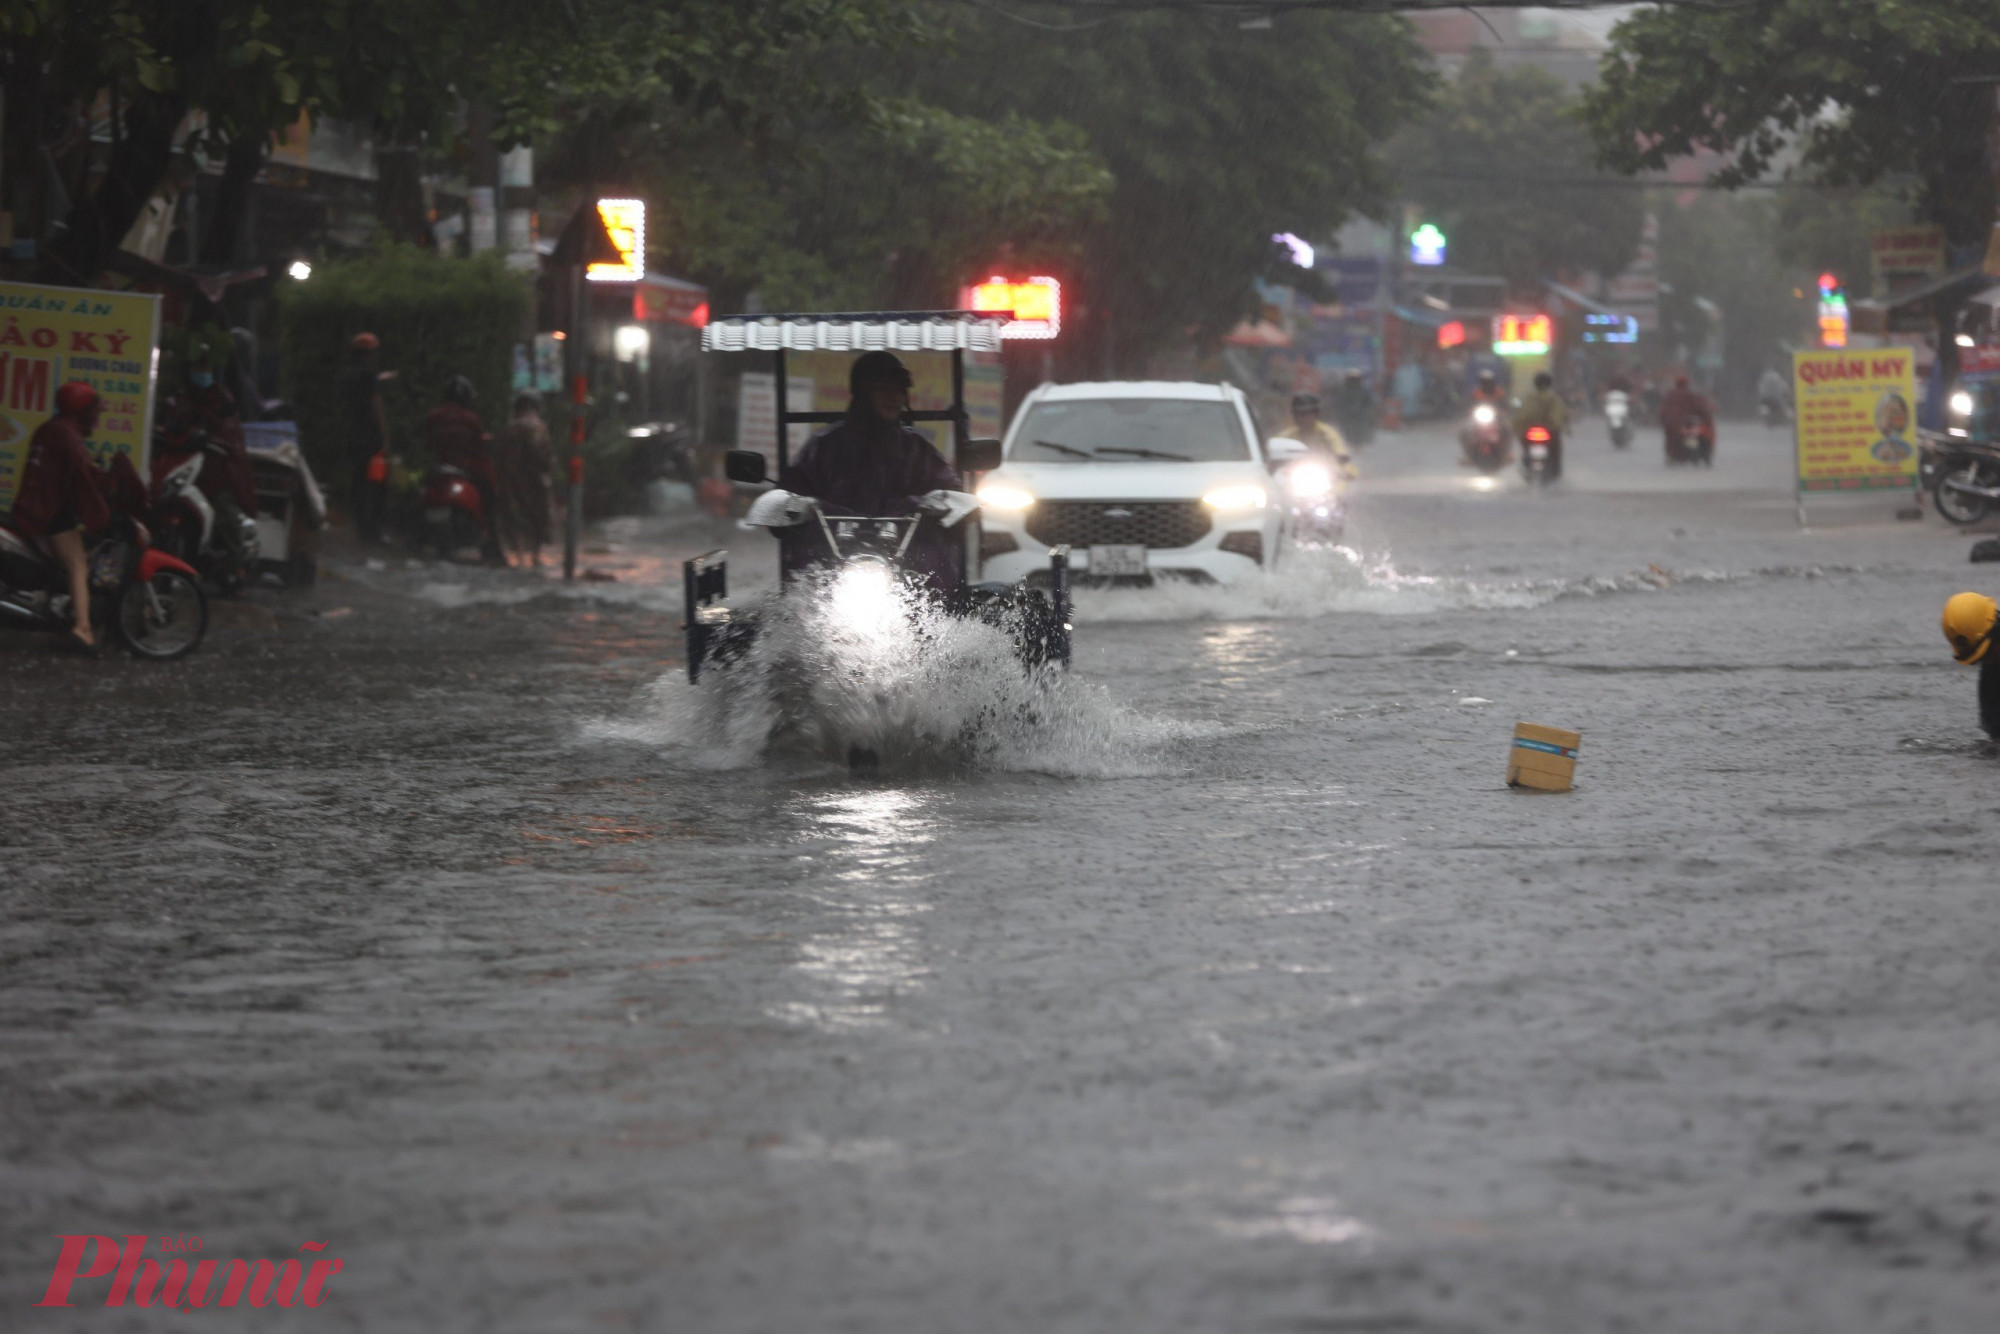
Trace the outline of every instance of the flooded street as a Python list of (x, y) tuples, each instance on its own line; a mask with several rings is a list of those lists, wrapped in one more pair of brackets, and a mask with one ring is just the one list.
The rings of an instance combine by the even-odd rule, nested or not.
[[(905, 749), (872, 778), (723, 707), (681, 671), (679, 558), (724, 542), (746, 587), (771, 579), (769, 539), (707, 523), (615, 522), (585, 561), (619, 577), (569, 588), (524, 574), (335, 556), (316, 591), (223, 608), (201, 653), (170, 665), (64, 659), (29, 637), (0, 635), (0, 717), (10, 809), (0, 839), (1, 1308), (23, 1313), (46, 1289), (62, 1234), (200, 1235), (210, 1256), (290, 1256), (311, 1239), (345, 1261), (320, 1309), (259, 1313), (259, 1329), (595, 1331), (1953, 1331), (1983, 1328), (2000, 1299), (1992, 1160), (2000, 943), (1991, 848), (1994, 760), (1976, 728), (1975, 672), (1953, 666), (1936, 621), (1946, 595), (1991, 582), (1937, 517), (1897, 524), (1889, 498), (1827, 500), (1796, 530), (1787, 435), (1726, 423), (1712, 473), (1665, 472), (1654, 432), (1620, 455), (1587, 420), (1553, 494), (1479, 483), (1441, 427), (1384, 435), (1363, 456), (1347, 552), (1301, 553), (1252, 587), (1084, 591), (1071, 677), (1016, 698), (978, 644), (894, 704), (906, 738), (988, 707), (1001, 740), (971, 751)], [(1501, 783), (1516, 720), (1582, 732), (1577, 790), (1529, 796)], [(178, 1329), (184, 1315), (90, 1302), (18, 1328)]]

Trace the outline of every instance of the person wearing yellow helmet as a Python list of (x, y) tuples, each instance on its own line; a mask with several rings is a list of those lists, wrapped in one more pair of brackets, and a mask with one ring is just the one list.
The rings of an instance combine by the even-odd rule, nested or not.
[(1942, 629), (1957, 662), (1968, 665), (1980, 664), (1979, 705), (1981, 726), (1990, 738), (2000, 739), (2000, 653), (1991, 652), (1996, 626), (2000, 621), (2000, 608), (1991, 597), (1973, 592), (1961, 592), (1948, 599), (1942, 614)]

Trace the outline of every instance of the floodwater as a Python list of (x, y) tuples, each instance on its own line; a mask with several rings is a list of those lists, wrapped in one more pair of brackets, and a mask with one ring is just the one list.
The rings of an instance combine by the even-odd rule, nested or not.
[[(678, 558), (724, 540), (748, 597), (770, 576), (763, 536), (650, 521), (613, 524), (585, 560), (620, 577), (566, 591), (526, 575), (345, 557), (312, 595), (227, 609), (203, 654), (179, 665), (76, 661), (0, 636), (0, 724), (10, 811), (0, 838), (0, 1306), (21, 1329), (177, 1329), (186, 1315), (102, 1306), (108, 1279), (78, 1281), (75, 1312), (36, 1310), (64, 1234), (201, 1235), (207, 1256), (286, 1258), (311, 1239), (345, 1261), (319, 1310), (259, 1313), (259, 1328), (401, 1330), (1862, 1331), (1986, 1329), (2000, 1303), (1992, 1180), (2000, 926), (1993, 904), (1994, 756), (1976, 731), (1973, 674), (1950, 663), (1935, 618), (1950, 592), (1992, 584), (1935, 516), (1899, 525), (1887, 499), (1827, 500), (1796, 530), (1783, 439), (1730, 426), (1713, 473), (1665, 473), (1653, 440), (1615, 456), (1588, 422), (1554, 494), (1458, 469), (1445, 431), (1384, 435), (1364, 456), (1348, 550), (1308, 554), (1247, 588), (1085, 592), (1072, 674), (1031, 684), (978, 633), (849, 649), (894, 674), (893, 690), (775, 643), (757, 681), (688, 687), (678, 658)], [(1531, 796), (1501, 783), (1515, 720), (1582, 732), (1577, 790)], [(884, 746), (878, 774), (849, 774), (843, 744), (860, 733)]]

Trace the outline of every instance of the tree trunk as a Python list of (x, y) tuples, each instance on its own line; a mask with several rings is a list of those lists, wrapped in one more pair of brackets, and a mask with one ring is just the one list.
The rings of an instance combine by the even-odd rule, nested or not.
[(243, 136), (230, 140), (224, 166), (201, 240), (198, 255), (199, 263), (226, 266), (241, 259), (245, 228), (255, 179), (264, 164), (268, 149), (268, 139), (262, 136)]
[(38, 275), (42, 282), (66, 285), (89, 285), (115, 254), (121, 242), (167, 175), (176, 131), (187, 109), (181, 95), (148, 94), (135, 99), (125, 108), (123, 132), (112, 149), (105, 176), (96, 189), (74, 202), (62, 229), (43, 251)]
[(376, 203), (378, 222), (390, 239), (429, 248), (434, 242), (424, 201), (418, 148), (414, 145), (391, 144), (378, 141), (375, 148), (378, 177)]

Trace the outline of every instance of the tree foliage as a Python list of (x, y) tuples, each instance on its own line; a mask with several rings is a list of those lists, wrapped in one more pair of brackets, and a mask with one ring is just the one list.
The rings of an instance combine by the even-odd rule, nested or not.
[[(1429, 79), (1409, 26), (1399, 18), (1299, 12), (1281, 14), (1263, 31), (1196, 14), (1151, 13), (1071, 33), (1028, 30), (968, 9), (953, 28), (956, 56), (909, 69), (906, 78), (923, 96), (959, 113), (990, 115), (999, 110), (1074, 126), (1115, 181), (1101, 220), (1078, 233), (1078, 257), (1051, 257), (1081, 306), (1064, 341), (1077, 371), (1138, 370), (1152, 351), (1188, 336), (1217, 337), (1252, 308), (1252, 278), (1267, 272), (1275, 231), (1326, 238), (1357, 211), (1383, 208), (1392, 183), (1376, 149), (1422, 102)], [(1025, 244), (1015, 252), (1023, 262), (1043, 257)]]
[(1993, 86), (1978, 81), (2000, 73), (2000, 29), (1991, 0), (1771, 0), (1754, 6), (1641, 8), (1618, 25), (1585, 106), (1601, 160), (1626, 173), (1661, 168), (1675, 158), (1698, 152), (1719, 155), (1717, 182), (1737, 185), (1772, 172), (1795, 172), (1831, 184), (1865, 184), (1902, 171), (1917, 174), (1919, 212), (1961, 246), (1983, 242), (1993, 221), (1994, 190), (1984, 151), (1993, 109)]
[(1474, 53), (1428, 114), (1393, 142), (1389, 156), (1404, 183), (1405, 197), (1418, 203), (1449, 237), (1454, 267), (1504, 277), (1521, 290), (1537, 288), (1543, 280), (1585, 272), (1615, 274), (1635, 255), (1645, 213), (1639, 190), (1614, 188), (1624, 182), (1597, 173), (1590, 139), (1577, 118), (1571, 94), (1555, 76), (1529, 65), (1503, 70), (1483, 47)]
[(422, 417), (440, 401), (440, 388), (449, 375), (464, 374), (473, 380), (482, 417), (490, 424), (506, 420), (513, 346), (532, 299), (528, 284), (495, 253), (456, 261), (413, 248), (391, 246), (366, 256), (319, 265), (311, 281), (283, 287), (279, 318), (288, 395), (294, 403), (303, 445), (322, 476), (344, 476), (349, 461), (337, 394), (340, 372), (349, 362), (349, 340), (360, 331), (374, 332), (381, 341), (383, 365), (397, 373), (382, 389), (394, 448), (408, 458), (419, 440)]

